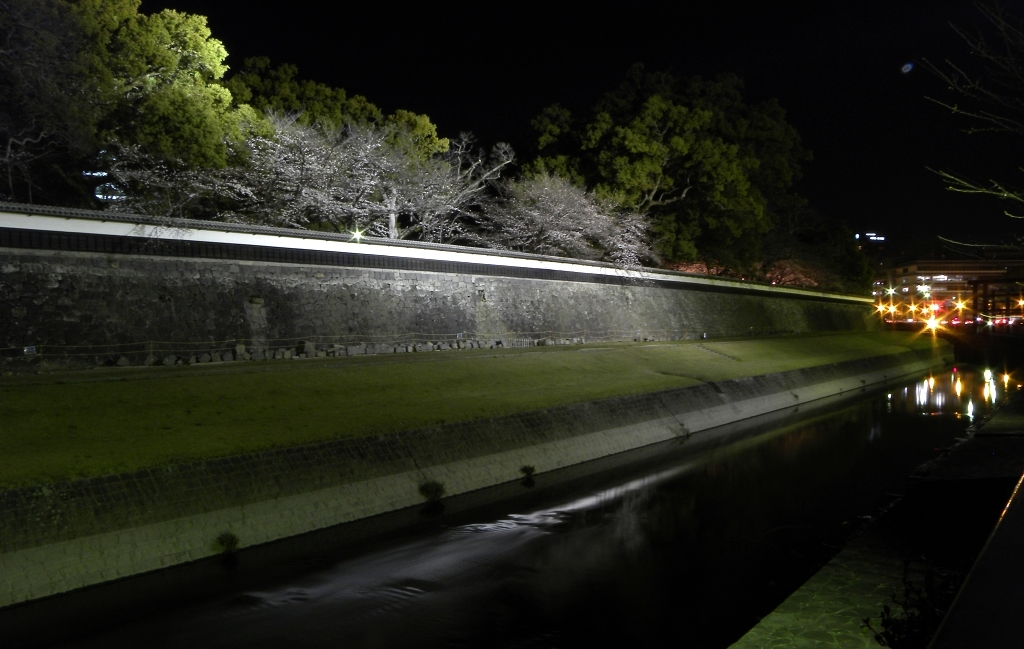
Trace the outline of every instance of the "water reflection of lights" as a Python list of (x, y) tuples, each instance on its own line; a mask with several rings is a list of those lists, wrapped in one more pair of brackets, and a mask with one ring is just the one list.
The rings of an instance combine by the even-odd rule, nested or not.
[(928, 405), (928, 393), (927, 382), (922, 382), (916, 386), (916, 406), (923, 407)]
[(986, 385), (989, 399), (993, 404), (996, 402), (998, 393), (996, 384), (993, 380)]
[(970, 399), (967, 408), (967, 413), (966, 413), (968, 418), (973, 419), (974, 408), (972, 399), (971, 401)]
[[(969, 400), (971, 401), (969, 416), (985, 416), (989, 411), (991, 405), (1006, 397), (999, 380), (1004, 376), (1002, 372), (992, 374), (992, 379), (987, 381), (983, 380), (983, 370), (963, 372), (954, 369), (947, 374), (937, 374), (923, 377), (911, 385), (913, 392), (913, 397), (908, 394), (909, 388), (904, 388), (902, 402), (919, 414), (931, 416), (946, 413), (955, 413), (958, 418), (963, 416)], [(899, 392), (887, 393), (887, 403), (895, 404), (891, 411), (900, 409)], [(980, 408), (979, 412), (974, 412), (975, 407)]]
[(989, 369), (985, 369), (984, 372), (984, 380), (987, 382), (991, 381), (993, 377), (993, 372)]

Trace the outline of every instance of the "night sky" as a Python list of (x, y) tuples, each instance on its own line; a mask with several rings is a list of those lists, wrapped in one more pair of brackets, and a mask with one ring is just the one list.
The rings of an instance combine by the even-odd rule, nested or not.
[(485, 144), (508, 140), (523, 158), (532, 157), (533, 134), (528, 122), (545, 106), (555, 102), (586, 111), (599, 95), (617, 85), (630, 65), (642, 61), (650, 70), (669, 70), (680, 76), (734, 72), (746, 80), (748, 101), (777, 97), (814, 156), (797, 188), (821, 211), (861, 231), (876, 229), (895, 238), (896, 246), (909, 247), (933, 241), (935, 235), (990, 242), (1007, 241), (1024, 223), (1001, 215), (1006, 205), (994, 200), (951, 194), (927, 167), (956, 171), (978, 179), (995, 177), (1024, 185), (1009, 136), (963, 134), (968, 122), (954, 117), (926, 97), (950, 98), (941, 82), (918, 64), (908, 75), (900, 71), (907, 62), (971, 59), (966, 47), (949, 25), (978, 26), (979, 16), (968, 1), (870, 3), (835, 0), (800, 9), (781, 3), (677, 2), (668, 10), (665, 3), (622, 2), (612, 11), (554, 3), (420, 3), (409, 10), (392, 3), (275, 3), (264, 8), (250, 0), (143, 0), (142, 11), (148, 13), (167, 7), (208, 16), (214, 36), (226, 43), (229, 64), (239, 68), (245, 56), (261, 55), (298, 65), (301, 76), (344, 88), (351, 94), (361, 94), (386, 111), (403, 108), (428, 114), (446, 137), (470, 130)]

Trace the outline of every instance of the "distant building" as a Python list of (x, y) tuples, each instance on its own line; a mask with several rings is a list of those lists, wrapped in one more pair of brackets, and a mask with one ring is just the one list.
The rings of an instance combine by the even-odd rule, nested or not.
[(1021, 282), (1024, 277), (1024, 259), (925, 260), (908, 262), (887, 268), (876, 276), (872, 293), (887, 320), (921, 320), (933, 316), (951, 324), (980, 319), (984, 321), (993, 320), (1002, 325), (1010, 320), (1019, 321), (1024, 317), (1024, 287)]
[(879, 248), (883, 246), (886, 240), (885, 236), (875, 232), (865, 232), (864, 234), (856, 233), (854, 236), (858, 243), (858, 248), (873, 247)]

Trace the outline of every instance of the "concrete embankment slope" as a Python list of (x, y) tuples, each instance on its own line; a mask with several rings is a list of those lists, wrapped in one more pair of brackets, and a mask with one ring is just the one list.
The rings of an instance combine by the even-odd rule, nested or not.
[(251, 546), (424, 503), (419, 487), (428, 482), (440, 482), (449, 496), (521, 479), (520, 467), (531, 466), (540, 473), (669, 440), (685, 440), (717, 426), (839, 394), (847, 394), (928, 371), (951, 361), (950, 348), (939, 346), (787, 371), (713, 382), (394, 433), (333, 440), (230, 457), (3, 491), (0, 497), (0, 605), (5, 606), (208, 557), (219, 551), (215, 539), (225, 531), (237, 536), (242, 546)]

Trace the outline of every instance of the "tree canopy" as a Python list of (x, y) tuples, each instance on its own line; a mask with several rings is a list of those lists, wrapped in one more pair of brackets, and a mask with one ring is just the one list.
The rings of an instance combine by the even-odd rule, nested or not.
[(532, 123), (539, 133), (539, 155), (527, 168), (533, 173), (554, 173), (591, 188), (601, 197), (614, 200), (625, 208), (649, 213), (656, 225), (659, 252), (669, 261), (703, 259), (736, 267), (748, 266), (756, 259), (759, 237), (771, 228), (782, 213), (803, 203), (789, 188), (799, 176), (799, 162), (810, 158), (776, 101), (748, 105), (742, 98), (742, 83), (736, 76), (725, 76), (709, 81), (697, 77), (684, 81), (666, 73), (649, 73), (640, 65), (632, 67), (622, 85), (603, 96), (584, 119), (578, 119), (566, 108), (558, 104), (545, 109)]
[(437, 129), (428, 116), (401, 109), (387, 116), (376, 106), (360, 95), (349, 96), (344, 89), (309, 80), (299, 79), (297, 66), (290, 64), (272, 66), (268, 57), (254, 57), (245, 60), (241, 70), (228, 78), (224, 85), (231, 93), (236, 105), (249, 105), (260, 114), (288, 115), (297, 124), (304, 126), (318, 125), (328, 130), (354, 125), (385, 125), (395, 133), (402, 133), (393, 141), (397, 145), (411, 147), (418, 155), (427, 156), (448, 151), (449, 140), (438, 136)]
[(132, 148), (131, 159), (147, 156), (156, 164), (180, 170), (224, 168), (248, 152), (242, 144), (248, 136), (272, 133), (266, 114), (292, 115), (300, 124), (320, 124), (329, 129), (357, 123), (384, 126), (394, 135), (393, 144), (423, 158), (446, 151), (450, 145), (427, 116), (401, 110), (387, 116), (362, 96), (350, 96), (342, 89), (298, 78), (295, 65), (272, 66), (267, 58), (248, 59), (238, 73), (227, 78), (226, 48), (213, 36), (203, 16), (167, 10), (148, 15), (139, 12), (140, 0), (0, 0), (0, 33), (7, 45), (0, 49), (0, 134), (7, 182), (3, 192), (9, 199), (83, 205), (95, 204), (94, 187), (103, 182), (102, 171), (120, 148)]
[(315, 81), (299, 79), (297, 66), (287, 63), (272, 67), (269, 57), (252, 57), (245, 60), (240, 70), (228, 77), (224, 84), (237, 105), (249, 105), (259, 113), (293, 114), (297, 123), (303, 125), (320, 124), (331, 127), (340, 127), (347, 124), (379, 123), (384, 117), (379, 108), (360, 95), (349, 96), (344, 89), (332, 87)]
[(219, 83), (228, 69), (224, 62), (227, 53), (222, 43), (211, 35), (205, 17), (167, 10), (151, 15), (138, 13), (140, 0), (78, 0), (71, 5), (84, 38), (81, 55), (101, 98), (101, 115), (98, 121), (98, 136), (102, 144), (113, 141), (138, 145), (153, 155), (179, 161), (190, 166), (223, 167), (229, 162), (229, 142), (241, 140), (243, 123), (255, 116), (251, 109), (232, 106), (231, 93)]

